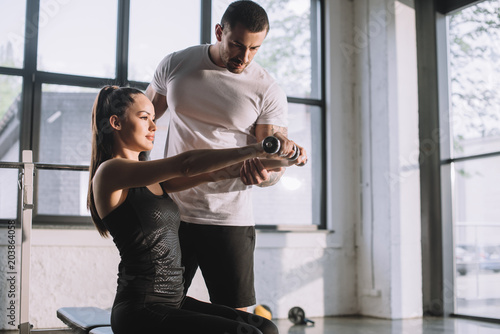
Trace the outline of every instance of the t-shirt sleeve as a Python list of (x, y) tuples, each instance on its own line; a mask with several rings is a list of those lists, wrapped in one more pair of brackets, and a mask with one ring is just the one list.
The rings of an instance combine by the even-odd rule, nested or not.
[(259, 124), (270, 124), (278, 126), (287, 127), (288, 125), (288, 107), (287, 98), (285, 93), (276, 82), (271, 85), (266, 93), (263, 104), (263, 110), (256, 123)]
[(166, 96), (167, 94), (168, 75), (170, 62), (172, 57), (172, 53), (163, 58), (158, 65), (154, 74), (153, 79), (151, 83), (152, 88), (158, 93)]

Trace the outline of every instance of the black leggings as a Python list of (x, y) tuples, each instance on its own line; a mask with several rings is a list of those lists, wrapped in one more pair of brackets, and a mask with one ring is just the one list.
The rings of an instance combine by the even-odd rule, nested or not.
[(201, 302), (188, 296), (180, 309), (161, 303), (144, 304), (128, 301), (116, 303), (113, 307), (111, 321), (114, 334), (165, 334), (169, 333), (178, 334), (278, 334), (278, 329), (272, 321), (256, 315), (224, 306)]

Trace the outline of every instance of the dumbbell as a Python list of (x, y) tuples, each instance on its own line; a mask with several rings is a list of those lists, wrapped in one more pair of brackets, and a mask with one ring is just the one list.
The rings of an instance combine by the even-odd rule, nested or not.
[[(279, 152), (281, 147), (281, 143), (280, 143), (279, 139), (273, 136), (269, 136), (264, 139), (262, 143), (264, 151), (267, 153), (271, 154), (275, 154)], [(287, 159), (291, 160), (295, 160), (299, 157), (300, 151), (294, 143), (294, 153), (291, 157)]]
[(306, 325), (310, 322), (313, 326), (316, 323), (312, 320), (308, 319), (305, 317), (305, 313), (303, 309), (297, 306), (296, 307), (292, 307), (289, 311), (288, 315), (288, 319), (295, 325)]

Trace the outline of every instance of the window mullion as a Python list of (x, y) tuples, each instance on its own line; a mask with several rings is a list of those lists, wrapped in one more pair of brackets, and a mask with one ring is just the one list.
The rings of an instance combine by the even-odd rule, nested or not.
[(130, 18), (130, 0), (119, 0), (118, 8), (117, 31), (117, 40), (116, 63), (116, 80), (118, 85), (126, 85), (128, 78), (128, 62), (129, 40)]
[(39, 16), (40, 4), (39, 0), (28, 0), (26, 10), (25, 42), (24, 47), (23, 89), (22, 92), (23, 96), (22, 105), (21, 128), (20, 139), (20, 148), (19, 157), (21, 160), (21, 154), (22, 150), (31, 150), (33, 142), (33, 120), (34, 92), (36, 76), (39, 22)]
[(200, 28), (201, 26), (200, 37), (200, 44), (211, 44), (211, 35), (212, 25), (211, 21), (212, 11), (212, 0), (201, 0), (201, 15), (200, 19), (201, 21)]

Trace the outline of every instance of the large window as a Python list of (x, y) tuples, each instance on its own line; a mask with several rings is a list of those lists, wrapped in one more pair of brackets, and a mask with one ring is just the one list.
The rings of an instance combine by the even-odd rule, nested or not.
[(460, 10), (448, 16), (449, 66), (451, 106), (449, 116), (450, 147), (451, 157), (447, 162), (451, 165), (452, 185), (453, 228), (455, 260), (455, 312), (463, 315), (494, 318), (500, 319), (500, 247), (500, 191), (496, 185), (500, 182), (500, 16), (500, 3), (496, 0), (487, 0)]
[[(35, 181), (35, 223), (64, 224), (68, 223), (89, 224), (89, 216), (85, 206), (88, 175), (83, 169), (88, 165), (90, 153), (90, 112), (98, 89), (105, 84), (129, 85), (143, 89), (147, 87), (160, 60), (169, 53), (193, 45), (210, 42), (214, 35), (213, 29), (231, 0), (187, 0), (183, 2), (123, 0), (36, 0), (18, 1), (0, 0), (0, 163), (18, 161), (21, 150), (32, 150), (35, 163), (65, 166), (66, 170), (38, 170)], [(271, 23), (271, 31), (255, 60), (268, 70), (286, 91), (289, 102), (289, 136), (304, 146), (309, 153), (310, 161), (305, 167), (289, 169), (278, 186), (265, 189), (257, 189), (254, 203), (257, 225), (291, 225), (324, 226), (322, 206), (324, 188), (323, 167), (324, 106), (321, 47), (321, 0), (259, 0), (260, 4), (268, 11)], [(17, 170), (0, 168), (0, 219), (13, 219), (17, 214)], [(168, 116), (159, 120), (155, 148), (151, 154), (151, 158), (161, 158), (168, 129)]]

